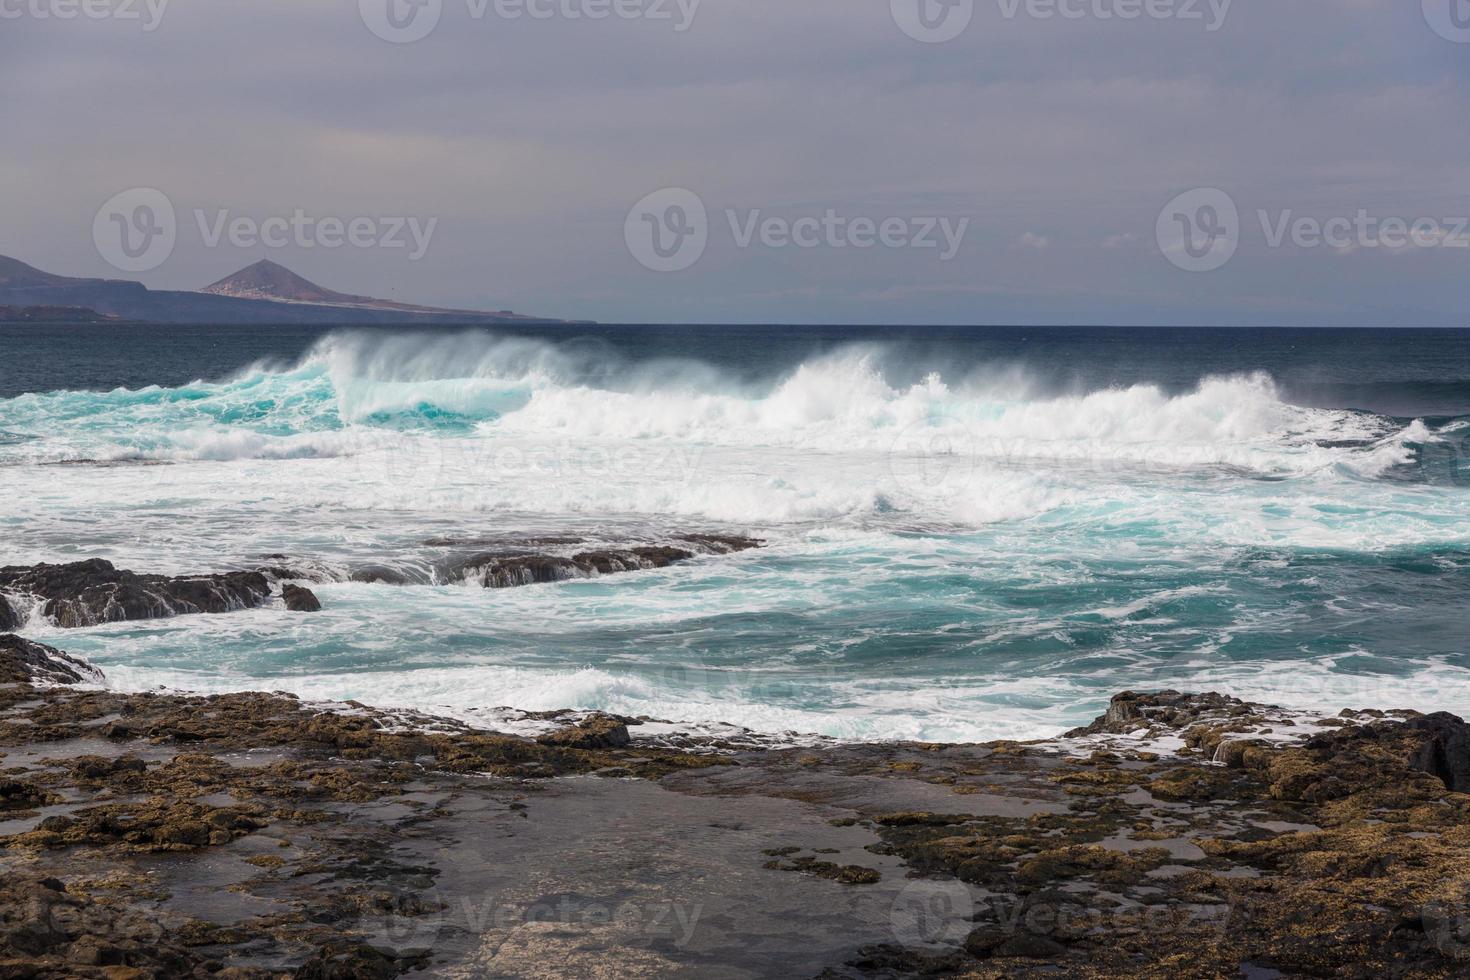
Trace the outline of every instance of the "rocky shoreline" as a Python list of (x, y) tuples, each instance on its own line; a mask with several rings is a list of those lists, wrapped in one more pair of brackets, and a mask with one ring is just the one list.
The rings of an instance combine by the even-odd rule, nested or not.
[[(20, 629), (35, 609), (49, 622), (65, 630), (113, 622), (158, 619), (182, 615), (217, 614), (259, 607), (278, 598), (290, 612), (320, 612), (321, 602), (302, 582), (333, 581), (331, 573), (283, 554), (264, 555), (256, 568), (220, 573), (174, 576), (119, 570), (111, 562), (96, 558), (72, 563), (0, 567), (0, 631)], [(668, 567), (701, 557), (722, 556), (763, 547), (763, 541), (734, 535), (681, 534), (660, 543), (593, 547), (581, 538), (433, 541), (425, 545), (450, 550), (429, 571), (428, 581), (472, 583), (490, 589), (519, 587)], [(355, 581), (391, 585), (409, 584), (409, 576), (389, 565), (372, 565), (354, 569), (341, 577)]]
[(93, 668), (56, 650), (6, 634), (0, 653), (0, 977), (662, 977), (1296, 977), (1453, 977), (1470, 971), (1470, 727), (1452, 716), (1366, 710), (1311, 720), (1213, 694), (1121, 694), (1095, 724), (1048, 743), (838, 745), (756, 749), (743, 742), (688, 738), (679, 748), (638, 734), (650, 720), (554, 713), (540, 738), (487, 733), (447, 720), (261, 693), (203, 697), (106, 691)]

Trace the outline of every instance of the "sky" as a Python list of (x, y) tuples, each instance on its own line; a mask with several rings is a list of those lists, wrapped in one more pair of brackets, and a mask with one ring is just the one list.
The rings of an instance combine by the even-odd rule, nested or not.
[[(408, 301), (613, 322), (677, 322), (1469, 326), (1470, 314), (1470, 0), (175, 0), (0, 0), (0, 252), (56, 273), (140, 280), (152, 288), (195, 289), (267, 257), (331, 289)], [(115, 240), (159, 194), (173, 212), (167, 250), (122, 259)], [(158, 230), (156, 207), (136, 229)]]

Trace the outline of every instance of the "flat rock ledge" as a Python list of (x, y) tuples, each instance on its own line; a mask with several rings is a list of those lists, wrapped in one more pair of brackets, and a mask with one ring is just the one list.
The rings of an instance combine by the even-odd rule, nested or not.
[(637, 719), (567, 714), (568, 725), (537, 740), (474, 730), (452, 721), (262, 694), (190, 697), (16, 681), (80, 663), (9, 635), (0, 639), (0, 977), (386, 978), (426, 971), (445, 977), (1145, 977), (1464, 977), (1470, 970), (1470, 797), (1463, 793), (1470, 729), (1455, 716), (1361, 711), (1313, 721), (1216, 695), (1166, 692), (1121, 694), (1098, 724), (1051, 743), (893, 744), (689, 752), (639, 740)]

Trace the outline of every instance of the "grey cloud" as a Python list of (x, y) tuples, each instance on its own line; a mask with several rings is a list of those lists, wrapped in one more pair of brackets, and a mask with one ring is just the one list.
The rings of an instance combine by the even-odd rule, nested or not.
[[(1470, 297), (1461, 253), (1424, 254), (1409, 265), (1372, 255), (1274, 251), (1248, 236), (1231, 265), (1207, 276), (1178, 272), (1154, 248), (1154, 222), (1163, 203), (1188, 187), (1221, 186), (1253, 221), (1256, 208), (1451, 216), (1465, 204), (1467, 46), (1448, 43), (1428, 29), (1415, 3), (1237, 0), (1216, 33), (1176, 21), (1006, 20), (996, 0), (979, 0), (971, 28), (949, 44), (918, 44), (896, 28), (886, 0), (704, 0), (689, 31), (645, 21), (471, 21), (462, 0), (448, 0), (439, 29), (418, 44), (389, 45), (364, 28), (354, 0), (172, 0), (159, 29), (147, 35), (121, 24), (0, 20), (0, 183), (5, 189), (0, 251), (63, 273), (112, 274), (90, 243), (91, 219), (99, 203), (126, 186), (158, 186), (180, 206), (261, 216), (305, 208), (321, 215), (396, 214), (440, 218), (431, 250), (420, 263), (393, 253), (291, 250), (273, 257), (334, 288), (425, 301), (611, 320), (946, 322), (1456, 322)], [(623, 223), (632, 202), (665, 185), (693, 188), (712, 210), (754, 209), (792, 219), (829, 208), (864, 217), (939, 215), (971, 221), (963, 248), (950, 264), (916, 250), (742, 249), (717, 232), (693, 269), (664, 276), (642, 269), (623, 245)], [(138, 277), (158, 287), (198, 287), (260, 257), (183, 240), (168, 264)], [(1010, 247), (1029, 232), (1047, 238), (1045, 251)]]

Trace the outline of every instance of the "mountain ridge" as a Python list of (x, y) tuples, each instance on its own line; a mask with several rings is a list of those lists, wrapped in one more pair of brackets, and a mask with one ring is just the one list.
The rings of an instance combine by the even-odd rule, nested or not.
[(111, 318), (162, 323), (295, 324), (389, 324), (393, 323), (538, 324), (581, 322), (521, 315), (507, 310), (493, 312), (415, 305), (337, 292), (317, 285), (280, 264), (264, 258), (197, 291), (151, 290), (137, 281), (63, 276), (41, 270), (13, 257), (0, 255), (0, 305), (13, 306), (85, 307)]
[(313, 302), (344, 305), (364, 304), (374, 302), (371, 298), (341, 293), (318, 286), (284, 266), (267, 259), (263, 259), (199, 290), (203, 293), (241, 298), (270, 300), (288, 302)]

